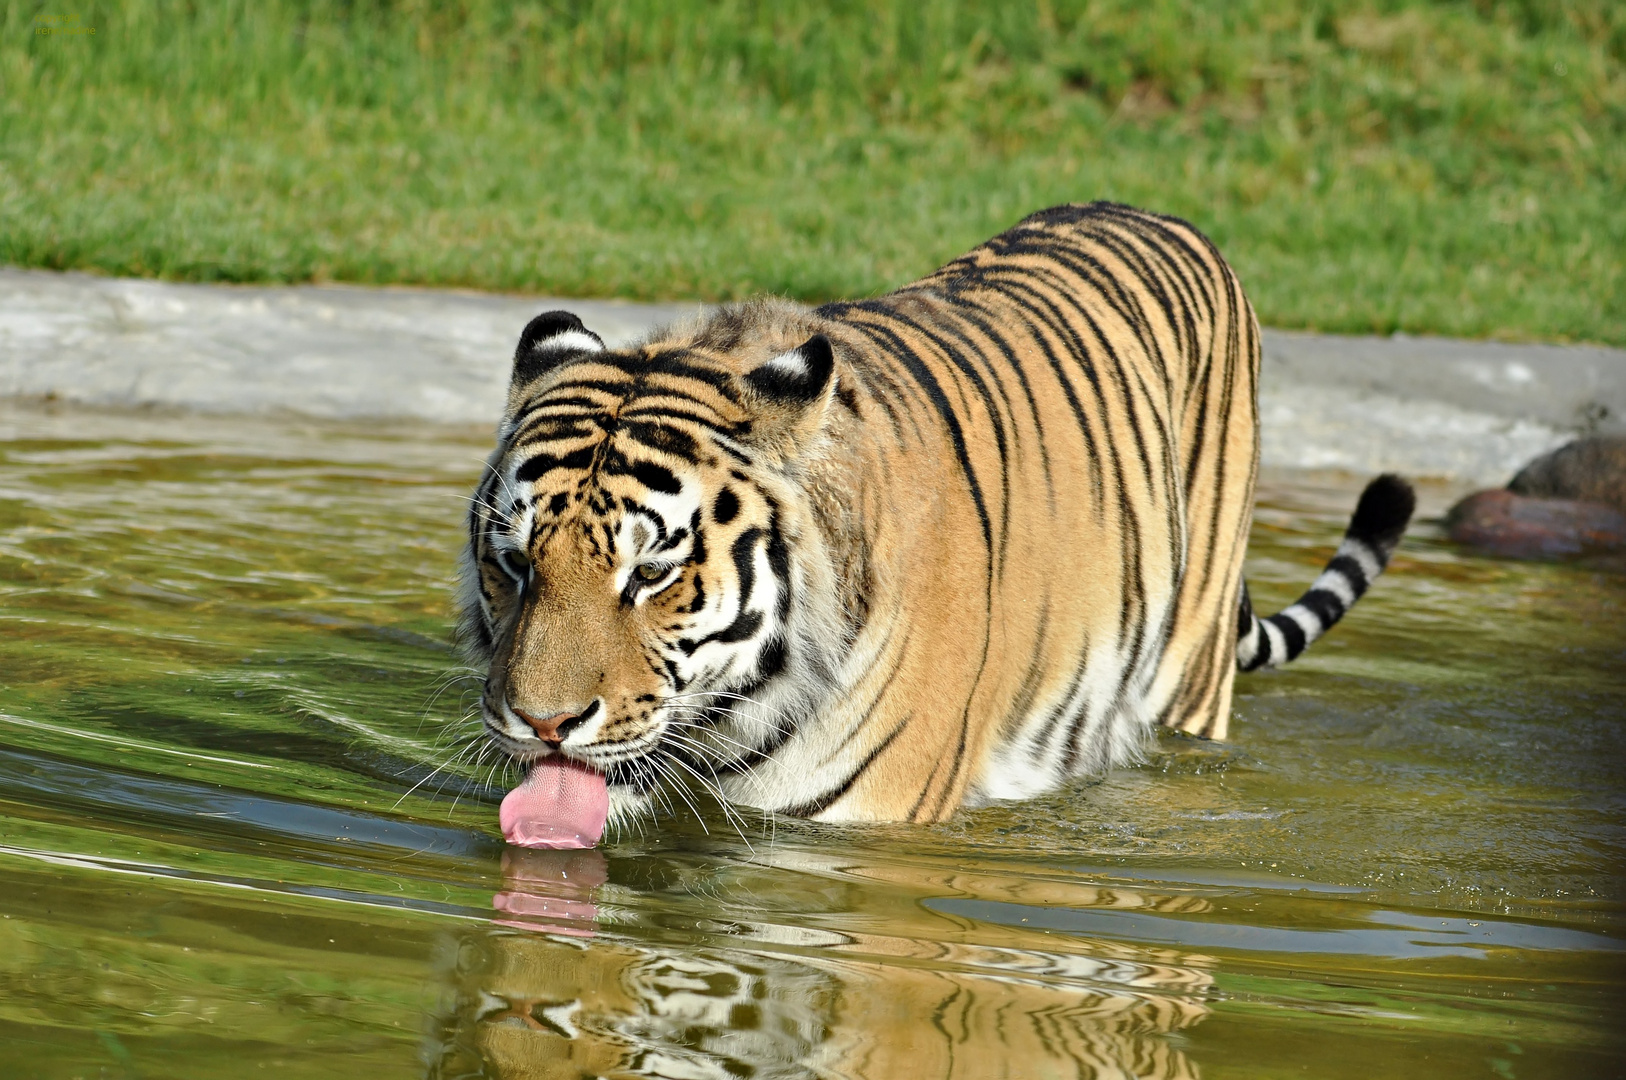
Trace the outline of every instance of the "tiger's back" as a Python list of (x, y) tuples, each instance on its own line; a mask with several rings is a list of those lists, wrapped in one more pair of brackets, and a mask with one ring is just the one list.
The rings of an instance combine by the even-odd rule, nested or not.
[(873, 455), (858, 480), (887, 486), (895, 501), (889, 511), (868, 514), (874, 558), (896, 567), (878, 591), (894, 593), (900, 616), (867, 626), (868, 638), (908, 639), (872, 665), (888, 689), (849, 702), (871, 715), (874, 746), (849, 748), (843, 765), (865, 762), (906, 718), (910, 721), (867, 766), (873, 781), (855, 775), (844, 796), (869, 807), (893, 791), (886, 817), (938, 818), (966, 799), (1023, 797), (1137, 755), (1151, 721), (1223, 738), (1234, 670), (1234, 620), (1257, 461), (1255, 388), (1260, 353), (1255, 319), (1235, 277), (1210, 244), (1187, 224), (1118, 206), (1063, 206), (1033, 216), (930, 276), (877, 300), (825, 306), (816, 312), (851, 349), (861, 411), (846, 438), (871, 444)]

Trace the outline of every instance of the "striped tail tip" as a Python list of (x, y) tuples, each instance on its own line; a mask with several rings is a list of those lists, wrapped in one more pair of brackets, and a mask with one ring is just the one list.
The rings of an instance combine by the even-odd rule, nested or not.
[(1415, 495), (1410, 484), (1395, 474), (1383, 474), (1369, 483), (1362, 494), (1344, 538), (1332, 560), (1301, 598), (1278, 614), (1262, 618), (1255, 616), (1244, 584), (1239, 611), (1237, 665), (1243, 672), (1290, 662), (1330, 628), (1352, 607), (1384, 570), (1415, 509)]

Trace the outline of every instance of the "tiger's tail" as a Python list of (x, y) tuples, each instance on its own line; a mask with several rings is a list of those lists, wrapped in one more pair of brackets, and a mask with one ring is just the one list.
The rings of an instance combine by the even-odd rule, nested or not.
[(1279, 613), (1262, 618), (1255, 615), (1244, 583), (1239, 610), (1239, 635), (1236, 652), (1238, 670), (1247, 671), (1292, 661), (1329, 629), (1353, 606), (1383, 571), (1415, 509), (1415, 496), (1410, 484), (1395, 474), (1383, 474), (1374, 479), (1363, 491), (1346, 534), (1333, 559), (1299, 599)]

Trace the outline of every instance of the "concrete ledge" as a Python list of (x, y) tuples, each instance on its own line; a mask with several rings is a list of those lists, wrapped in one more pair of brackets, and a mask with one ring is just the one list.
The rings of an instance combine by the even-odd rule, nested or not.
[(699, 305), (642, 305), (609, 301), (559, 301), (451, 291), (343, 286), (254, 287), (181, 284), (0, 268), (0, 397), (46, 397), (96, 406), (177, 408), (212, 413), (293, 413), (327, 419), (386, 416), (496, 425), (518, 334), (530, 317), (553, 306), (569, 306), (611, 344), (629, 341), (654, 324), (694, 313)]
[[(654, 325), (694, 313), (697, 305), (642, 305), (613, 301), (559, 300), (418, 289), (341, 286), (266, 287), (190, 285), (0, 268), (0, 397), (45, 398), (108, 407), (162, 407), (223, 414), (289, 413), (332, 419), (389, 416), (447, 423), (496, 423), (514, 343), (528, 318), (553, 306), (571, 309), (612, 344), (628, 341)], [(1435, 339), (1346, 337), (1266, 330), (1260, 406), (1264, 462), (1274, 466), (1401, 472), (1486, 484), (1502, 484), (1523, 462), (1583, 431), (1626, 431), (1626, 351), (1588, 346), (1516, 345)]]
[(1579, 435), (1626, 430), (1626, 351), (1592, 346), (1527, 345), (1404, 337), (1344, 337), (1267, 329), (1264, 333), (1260, 399), (1262, 458), (1266, 464), (1289, 467), (1334, 468), (1366, 473), (1388, 471), (1453, 479), (1486, 486), (1504, 484), (1523, 463)]
[(1346, 389), (1358, 395), (1448, 402), (1466, 411), (1532, 421), (1560, 430), (1626, 431), (1626, 351), (1596, 346), (1517, 344), (1409, 337), (1346, 337), (1279, 330), (1266, 330), (1264, 380), (1292, 384), (1314, 383)]

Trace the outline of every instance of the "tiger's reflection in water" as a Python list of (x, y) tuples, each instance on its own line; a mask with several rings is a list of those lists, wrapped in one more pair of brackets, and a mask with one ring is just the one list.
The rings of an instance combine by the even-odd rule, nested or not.
[[(449, 996), (429, 1054), (431, 1078), (499, 1077), (505, 1080), (653, 1077), (705, 1080), (744, 1077), (918, 1078), (1197, 1077), (1197, 1068), (1167, 1036), (1202, 1020), (1212, 988), (1211, 961), (1179, 952), (1077, 938), (1044, 938), (1044, 948), (1025, 947), (1041, 933), (1012, 930), (1021, 947), (823, 930), (739, 919), (697, 928), (694, 917), (639, 916), (617, 909), (601, 853), (509, 851), (503, 890), (493, 900), (504, 916), (495, 926), (463, 935), (448, 966)], [(1204, 906), (1201, 899), (1119, 889), (1103, 890), (980, 876), (956, 881), (954, 875), (931, 883), (958, 895), (1018, 902), (1190, 911)], [(741, 944), (714, 945), (727, 936)]]

